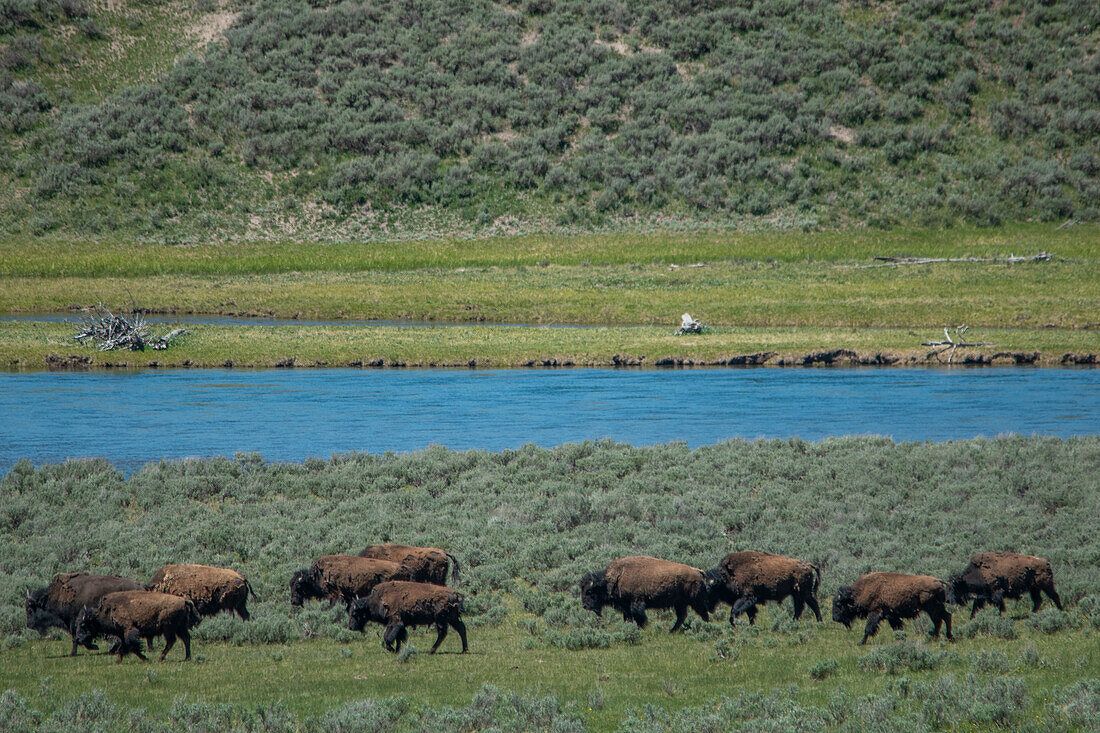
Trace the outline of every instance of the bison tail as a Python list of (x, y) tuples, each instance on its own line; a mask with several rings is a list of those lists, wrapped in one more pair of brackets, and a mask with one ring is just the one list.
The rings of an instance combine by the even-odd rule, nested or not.
[(452, 580), (457, 583), (460, 582), (460, 567), (457, 558), (449, 553), (444, 553), (451, 562), (452, 563), (451, 574)]
[(813, 571), (814, 575), (814, 579), (813, 586), (811, 590), (813, 594), (817, 593), (819, 589), (821, 577), (821, 571), (819, 566), (815, 564), (811, 563), (811, 567)]
[(195, 605), (192, 601), (188, 600), (186, 602), (187, 620), (186, 628), (189, 629), (199, 625), (202, 619)]
[(254, 599), (258, 600), (258, 596), (255, 593), (251, 585), (247, 579), (245, 579), (245, 584), (249, 595)]

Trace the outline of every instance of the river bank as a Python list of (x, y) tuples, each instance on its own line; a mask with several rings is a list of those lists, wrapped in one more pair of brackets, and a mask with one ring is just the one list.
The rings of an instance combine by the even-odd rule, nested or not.
[[(1057, 366), (1095, 364), (1100, 346), (1096, 330), (972, 329), (966, 336), (992, 345), (956, 350), (955, 355), (920, 343), (943, 340), (943, 331), (933, 329), (711, 328), (708, 333), (676, 336), (669, 327), (625, 326), (578, 329), (514, 326), (451, 326), (445, 327), (188, 325), (188, 333), (165, 350), (101, 352), (73, 341), (74, 327), (66, 322), (0, 322), (0, 366), (7, 370), (235, 367), (239, 368), (410, 367), (445, 368), (565, 367), (810, 366), (940, 366), (948, 364)], [(151, 329), (156, 336), (171, 329), (171, 323)]]

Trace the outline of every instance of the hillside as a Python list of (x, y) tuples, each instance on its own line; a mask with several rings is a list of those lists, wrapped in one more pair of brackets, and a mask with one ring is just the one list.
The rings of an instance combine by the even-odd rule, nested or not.
[(0, 185), (12, 193), (0, 199), (0, 232), (67, 237), (135, 236), (159, 240), (388, 238), (562, 230), (942, 225), (1030, 220), (1096, 220), (1100, 214), (1100, 5), (1086, 1), (980, 3), (972, 0), (917, 0), (910, 2), (679, 2), (675, 0), (529, 0), (525, 2), (338, 2), (279, 0), (223, 4), (64, 0), (0, 0)]

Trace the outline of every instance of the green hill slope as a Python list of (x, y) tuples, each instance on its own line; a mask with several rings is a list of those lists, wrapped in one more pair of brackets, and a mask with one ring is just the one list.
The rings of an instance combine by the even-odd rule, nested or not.
[(0, 184), (14, 193), (0, 201), (0, 228), (10, 233), (97, 236), (116, 234), (162, 239), (391, 237), (561, 229), (876, 225), (1097, 218), (1100, 213), (1100, 6), (1090, 1), (980, 3), (972, 0), (917, 0), (910, 2), (679, 2), (675, 0), (592, 0), (340, 2), (273, 0), (236, 4), (86, 3), (81, 0), (0, 0)]

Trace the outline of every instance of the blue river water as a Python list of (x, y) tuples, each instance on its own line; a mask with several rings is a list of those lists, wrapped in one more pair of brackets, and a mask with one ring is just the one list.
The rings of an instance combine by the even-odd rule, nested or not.
[(800, 438), (811, 441), (839, 435), (884, 435), (899, 441), (936, 441), (1008, 434), (1068, 436), (1100, 434), (1100, 369), (954, 368), (949, 369), (828, 369), (556, 370), (152, 370), (133, 373), (0, 373), (0, 475), (24, 457), (38, 464), (74, 457), (103, 456), (125, 472), (164, 458), (231, 456), (238, 451), (257, 452), (270, 461), (297, 461), (351, 451), (412, 451), (436, 444), (451, 448), (500, 450), (534, 442), (542, 447), (603, 437), (638, 445), (682, 441), (693, 447), (733, 438)]

